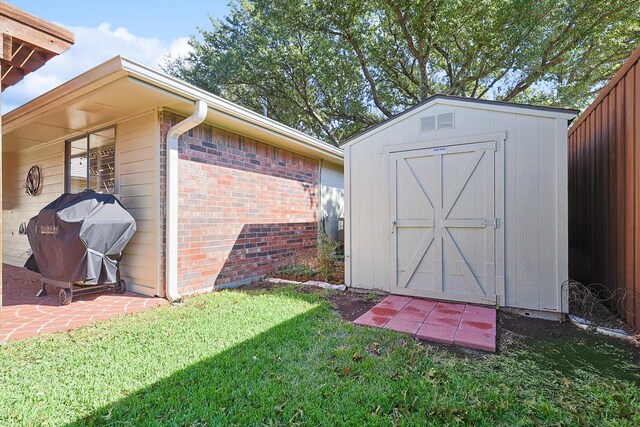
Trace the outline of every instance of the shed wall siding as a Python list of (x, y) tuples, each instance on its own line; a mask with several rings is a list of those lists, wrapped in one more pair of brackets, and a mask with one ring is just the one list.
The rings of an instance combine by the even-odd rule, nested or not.
[[(552, 118), (490, 110), (488, 106), (484, 108), (474, 108), (436, 103), (370, 135), (365, 141), (347, 145), (345, 155), (347, 191), (347, 280), (352, 287), (388, 289), (391, 276), (392, 252), (390, 245), (390, 227), (392, 219), (389, 207), (389, 158), (384, 152), (385, 146), (420, 142), (425, 147), (434, 146), (430, 141), (506, 131), (504, 176), (505, 212), (504, 224), (505, 280), (506, 291), (501, 305), (520, 308), (550, 311), (566, 311), (559, 290), (562, 282), (567, 280), (566, 249), (566, 223), (556, 213), (566, 207), (566, 184), (563, 189), (556, 184), (566, 173), (566, 164), (562, 164), (562, 150), (566, 150), (566, 121)], [(454, 112), (455, 128), (420, 133), (420, 118), (424, 116)]]
[[(179, 140), (179, 180), (178, 281), (181, 294), (187, 294), (240, 283), (271, 272), (298, 251), (314, 248), (317, 240), (319, 165), (317, 160), (305, 157), (204, 124), (181, 136)], [(167, 111), (160, 114), (162, 142), (171, 126), (183, 119)]]
[[(122, 274), (131, 290), (150, 295), (158, 295), (158, 264), (159, 252), (158, 229), (159, 218), (158, 149), (155, 114), (150, 112), (145, 115), (116, 124), (117, 182), (119, 189), (117, 196), (136, 219), (138, 230), (124, 252), (122, 267)], [(64, 192), (64, 140), (59, 140), (43, 146), (31, 148), (14, 153), (7, 153), (3, 169), (3, 184), (5, 191), (3, 199), (3, 263), (22, 267), (27, 258), (28, 242), (27, 237), (17, 234), (20, 223), (26, 223), (44, 207)], [(43, 183), (41, 194), (35, 197), (27, 196), (23, 187), (27, 172), (32, 165), (39, 165), (42, 171)]]
[(640, 197), (637, 193), (640, 189), (640, 128), (640, 50), (639, 48), (571, 129), (569, 135), (569, 210), (570, 226), (569, 241), (570, 276), (584, 284), (599, 283), (605, 286), (613, 296), (611, 306), (630, 324), (640, 331)]

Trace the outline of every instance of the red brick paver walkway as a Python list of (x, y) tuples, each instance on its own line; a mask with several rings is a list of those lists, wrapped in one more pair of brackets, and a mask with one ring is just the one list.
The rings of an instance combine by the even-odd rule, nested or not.
[(35, 296), (40, 288), (40, 275), (22, 268), (3, 265), (3, 292), (2, 309), (0, 313), (0, 342), (8, 340), (16, 340), (40, 334), (67, 330), (100, 320), (107, 319), (115, 315), (136, 312), (159, 306), (168, 302), (161, 298), (152, 298), (129, 292), (118, 296), (112, 289), (104, 292), (85, 295), (75, 296), (72, 303), (66, 306), (60, 306), (58, 300), (58, 289), (47, 285), (48, 296), (42, 297)]
[(440, 302), (432, 300), (390, 295), (366, 313), (354, 321), (355, 324), (389, 329), (407, 333), (424, 340), (457, 345), (492, 352), (496, 351), (496, 308), (470, 305), (462, 303)]

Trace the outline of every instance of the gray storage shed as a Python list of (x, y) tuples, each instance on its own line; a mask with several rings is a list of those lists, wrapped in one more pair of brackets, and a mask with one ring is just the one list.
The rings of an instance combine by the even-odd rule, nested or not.
[(345, 240), (347, 285), (355, 288), (378, 289), (397, 294), (519, 308), (535, 316), (566, 312), (568, 308), (562, 285), (568, 280), (567, 207), (567, 126), (579, 111), (437, 95), (345, 142)]

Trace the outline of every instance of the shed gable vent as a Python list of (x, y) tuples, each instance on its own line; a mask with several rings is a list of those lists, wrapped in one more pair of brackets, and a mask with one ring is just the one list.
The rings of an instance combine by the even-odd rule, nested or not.
[(454, 127), (454, 117), (453, 112), (438, 115), (426, 116), (421, 118), (421, 132), (425, 132), (438, 130), (443, 129), (450, 129)]
[(449, 129), (454, 127), (454, 119), (452, 111), (451, 113), (447, 113), (438, 115), (437, 118), (437, 128), (440, 129)]
[(421, 132), (433, 131), (436, 130), (436, 116), (427, 116), (421, 118)]

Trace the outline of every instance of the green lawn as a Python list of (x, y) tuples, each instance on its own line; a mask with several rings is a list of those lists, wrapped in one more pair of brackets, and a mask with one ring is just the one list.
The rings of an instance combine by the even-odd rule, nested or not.
[(189, 426), (212, 425), (440, 425), (444, 424), (505, 425), (640, 425), (640, 390), (632, 379), (617, 379), (584, 366), (562, 372), (554, 364), (553, 348), (540, 349), (530, 342), (510, 346), (509, 350), (495, 356), (459, 355), (441, 347), (422, 345), (399, 333), (356, 327), (342, 320), (320, 294), (302, 294), (289, 287), (266, 292), (224, 291), (191, 298), (181, 307), (168, 306), (96, 324), (68, 333), (30, 339), (0, 347), (0, 425), (170, 425)]

